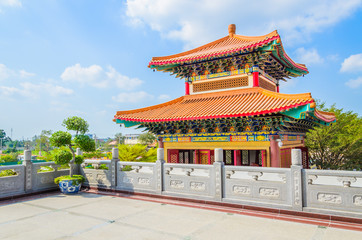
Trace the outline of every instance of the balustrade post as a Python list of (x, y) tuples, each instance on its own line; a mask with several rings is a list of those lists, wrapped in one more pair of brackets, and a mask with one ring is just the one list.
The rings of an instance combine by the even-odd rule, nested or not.
[(110, 166), (111, 176), (111, 188), (115, 189), (117, 184), (117, 164), (119, 161), (119, 149), (115, 147), (113, 148), (112, 149), (112, 157)]
[[(73, 163), (75, 164), (70, 164), (70, 168), (71, 167), (73, 168), (73, 172), (76, 174), (80, 174), (81, 173), (80, 168), (81, 167), (80, 164)], [(80, 156), (84, 154), (83, 153), (81, 149), (80, 148), (76, 148), (75, 154), (76, 156)]]
[(25, 188), (25, 192), (28, 192), (32, 190), (32, 164), (31, 159), (32, 153), (31, 155), (31, 150), (24, 150), (24, 159), (23, 163), (25, 170), (25, 180), (24, 178), (25, 184), (24, 183)]
[(302, 168), (303, 170), (302, 161), (302, 156), (301, 149), (292, 149), (292, 164), (291, 169), (292, 189), (292, 205), (295, 210), (302, 211), (303, 209), (303, 198), (302, 177)]
[(222, 201), (223, 193), (223, 169), (224, 165), (223, 158), (223, 149), (219, 148), (216, 148), (214, 152), (215, 160), (213, 164), (214, 169), (215, 189), (214, 198), (215, 200), (220, 202)]
[(164, 159), (164, 148), (158, 148), (157, 151), (156, 171), (156, 178), (155, 176), (156, 182), (156, 194), (157, 194), (161, 195), (164, 188), (163, 185), (164, 184), (163, 179), (163, 166), (165, 162)]

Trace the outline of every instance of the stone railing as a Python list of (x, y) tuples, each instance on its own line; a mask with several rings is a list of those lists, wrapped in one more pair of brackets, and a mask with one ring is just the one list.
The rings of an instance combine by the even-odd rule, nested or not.
[(303, 169), (303, 198), (304, 202), (303, 206), (305, 211), (318, 211), (322, 213), (332, 210), (341, 211), (348, 211), (362, 213), (362, 176), (361, 172), (349, 171), (319, 170)]
[[(222, 203), (229, 203), (288, 210), (311, 212), (362, 218), (362, 172), (354, 171), (335, 171), (302, 169), (300, 149), (292, 149), (292, 168), (275, 168), (232, 166), (224, 166), (222, 149), (215, 149), (215, 162), (211, 165), (185, 164), (169, 164), (164, 162), (164, 153), (162, 148), (158, 149), (157, 159), (156, 163), (134, 162), (119, 162), (118, 149), (114, 148), (112, 152), (113, 156), (112, 160), (86, 160), (80, 167), (79, 172), (86, 177), (85, 186), (129, 192), (149, 194), (210, 201)], [(49, 189), (56, 186), (52, 182), (56, 176), (68, 174), (68, 170), (58, 170), (54, 163), (32, 163), (26, 160), (23, 165), (0, 167), (0, 171), (7, 169), (12, 169), (18, 173), (16, 176), (4, 177), (0, 178), (0, 198)], [(50, 166), (55, 170), (51, 172), (37, 172), (43, 166)], [(31, 159), (27, 155), (26, 159)]]
[(183, 164), (164, 164), (163, 173), (163, 193), (168, 195), (189, 197), (210, 200), (215, 200), (215, 173), (213, 165), (205, 165)]
[[(243, 204), (248, 205), (255, 205), (267, 207), (282, 207), (287, 209), (289, 208), (296, 207), (293, 201), (293, 197), (291, 193), (293, 192), (293, 183), (290, 169), (280, 168), (242, 167), (226, 166), (224, 168), (223, 177), (224, 201), (226, 202)], [(300, 183), (299, 179), (298, 183)]]
[[(9, 197), (48, 190), (58, 188), (54, 182), (54, 178), (64, 175), (69, 175), (69, 169), (59, 169), (61, 166), (54, 163), (55, 162), (33, 163), (31, 161), (31, 150), (25, 150), (24, 155), (24, 160), (22, 165), (18, 165), (0, 166), (0, 172), (4, 170), (12, 170), (17, 174), (10, 176), (4, 177), (0, 177), (0, 198)], [(48, 167), (46, 172), (41, 171), (43, 167)]]
[(25, 167), (22, 165), (16, 165), (12, 166), (0, 166), (0, 172), (4, 170), (12, 170), (17, 174), (12, 176), (2, 177), (0, 179), (0, 198), (9, 196), (20, 195), (25, 193), (25, 180), (24, 182), (25, 176)]

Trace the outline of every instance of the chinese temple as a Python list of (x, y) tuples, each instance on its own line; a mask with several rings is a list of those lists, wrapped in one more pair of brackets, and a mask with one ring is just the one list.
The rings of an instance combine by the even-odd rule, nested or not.
[(197, 48), (173, 55), (161, 57), (153, 57), (149, 64), (149, 68), (169, 73), (185, 81), (185, 95), (173, 100), (161, 104), (128, 111), (118, 111), (114, 117), (115, 122), (129, 127), (137, 125), (158, 136), (159, 146), (165, 148), (165, 160), (170, 163), (205, 164), (212, 164), (214, 160), (214, 148), (222, 148), (224, 153), (224, 161), (226, 165), (234, 165), (276, 167), (289, 167), (291, 163), (291, 149), (296, 148), (302, 149), (304, 167), (308, 167), (308, 157), (307, 150), (304, 145), (304, 140), (307, 130), (319, 125), (328, 125), (336, 121), (335, 114), (317, 110), (315, 101), (310, 93), (294, 94), (287, 94), (279, 93), (279, 83), (294, 77), (303, 76), (309, 72), (305, 65), (294, 62), (285, 52), (279, 33), (275, 31), (263, 36), (252, 37), (235, 34), (235, 24), (230, 24), (227, 36)]

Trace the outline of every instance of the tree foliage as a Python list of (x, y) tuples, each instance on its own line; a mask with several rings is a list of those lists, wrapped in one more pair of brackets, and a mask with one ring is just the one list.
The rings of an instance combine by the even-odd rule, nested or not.
[(69, 131), (75, 131), (77, 136), (79, 134), (80, 134), (84, 135), (87, 131), (88, 133), (89, 124), (83, 119), (79, 117), (75, 116), (71, 117), (70, 117), (64, 120), (62, 125)]
[(134, 161), (141, 162), (155, 162), (157, 159), (157, 149), (151, 149), (147, 151), (147, 146), (138, 144), (134, 145), (125, 145), (121, 144), (123, 145), (119, 145), (119, 155), (120, 161), (130, 162)]
[(337, 122), (329, 126), (323, 126), (317, 127), (307, 133), (306, 142), (306, 146), (308, 147), (310, 156), (314, 164), (320, 169), (330, 169), (351, 170), (355, 169), (360, 170), (362, 169), (362, 118), (358, 116), (358, 114), (351, 111), (344, 111), (342, 108), (340, 109), (333, 105), (329, 108), (326, 108), (324, 103), (319, 104), (319, 108), (325, 111), (336, 113)]
[(67, 164), (72, 160), (73, 156), (71, 152), (67, 150), (61, 149), (59, 149), (52, 154), (54, 162), (57, 164)]
[(153, 143), (156, 139), (156, 137), (152, 134), (148, 132), (147, 133), (141, 134), (138, 138), (139, 142), (144, 145), (149, 145)]
[[(2, 145), (4, 145), (8, 142), (12, 142), (11, 141), (10, 137), (6, 136), (6, 132), (2, 129), (0, 129), (0, 137), (1, 141), (0, 139)], [(2, 146), (1, 147), (2, 149)]]
[(49, 140), (50, 140), (51, 145), (56, 146), (54, 147), (59, 147), (71, 145), (71, 141), (72, 137), (70, 133), (62, 131), (58, 131), (54, 133), (53, 133)]
[(115, 135), (115, 140), (118, 141), (119, 144), (124, 144), (125, 136), (122, 135), (122, 133), (118, 133), (116, 134)]
[(49, 138), (52, 134), (52, 131), (50, 130), (42, 130), (40, 136), (35, 136), (34, 138), (36, 145), (36, 150), (38, 151), (42, 150), (46, 152), (49, 152), (50, 150), (50, 143)]
[(92, 139), (87, 135), (77, 135), (76, 137), (75, 135), (74, 141), (77, 147), (78, 147), (84, 151), (89, 152), (95, 151), (95, 141)]
[[(71, 164), (76, 163), (78, 164), (83, 162), (84, 157), (77, 157), (75, 154), (75, 148), (78, 147), (83, 151), (95, 151), (95, 143), (93, 139), (86, 135), (84, 135), (88, 130), (89, 125), (84, 119), (77, 117), (69, 117), (63, 121), (63, 124), (67, 129), (69, 131), (71, 130), (76, 132), (76, 134), (73, 143), (72, 140), (72, 135), (68, 132), (60, 131), (53, 133), (49, 140), (50, 140), (51, 145), (60, 148), (54, 151), (54, 161), (58, 164), (64, 164), (69, 163)], [(70, 175), (73, 176), (73, 171), (71, 166), (70, 171)], [(69, 151), (64, 149), (64, 147), (68, 147)]]

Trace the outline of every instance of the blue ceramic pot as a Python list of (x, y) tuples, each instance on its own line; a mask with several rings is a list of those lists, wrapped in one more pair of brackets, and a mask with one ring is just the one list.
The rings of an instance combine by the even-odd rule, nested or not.
[(59, 186), (62, 193), (68, 194), (72, 194), (77, 193), (80, 191), (81, 187), (81, 183), (78, 182), (80, 181), (74, 180), (63, 180), (59, 182)]

